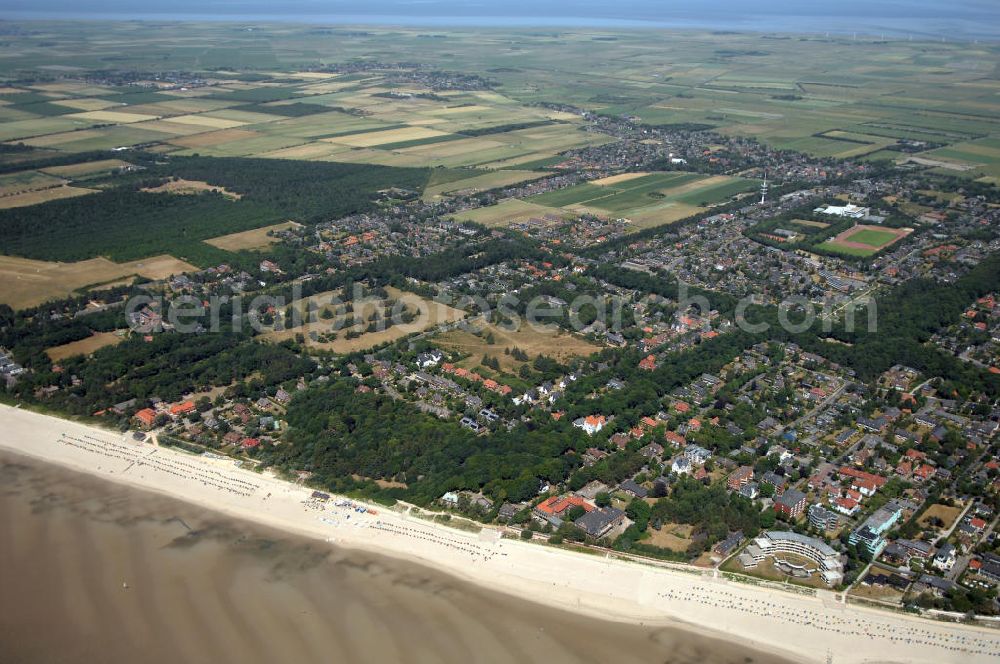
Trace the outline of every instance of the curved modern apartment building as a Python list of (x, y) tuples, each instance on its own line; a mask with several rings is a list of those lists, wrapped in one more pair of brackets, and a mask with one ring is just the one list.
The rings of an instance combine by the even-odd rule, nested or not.
[(753, 540), (740, 555), (739, 559), (744, 568), (753, 568), (769, 556), (782, 553), (789, 553), (806, 558), (816, 563), (818, 572), (828, 585), (834, 585), (842, 581), (844, 568), (841, 554), (821, 540), (789, 531), (767, 531)]

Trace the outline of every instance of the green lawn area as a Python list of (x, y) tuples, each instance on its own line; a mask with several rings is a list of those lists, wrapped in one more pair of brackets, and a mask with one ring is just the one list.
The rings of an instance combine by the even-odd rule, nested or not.
[(876, 253), (877, 249), (873, 247), (872, 249), (866, 249), (844, 246), (831, 241), (828, 241), (815, 246), (821, 249), (850, 256), (863, 257), (867, 257)]
[(891, 232), (865, 229), (850, 236), (844, 239), (854, 242), (865, 244), (877, 249), (885, 245), (895, 239), (896, 234)]

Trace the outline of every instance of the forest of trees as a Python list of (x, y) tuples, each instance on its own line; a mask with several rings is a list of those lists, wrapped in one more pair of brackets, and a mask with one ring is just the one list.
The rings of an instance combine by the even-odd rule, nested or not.
[(500, 431), (488, 437), (478, 437), (465, 429), (423, 413), (408, 404), (378, 393), (358, 393), (353, 379), (340, 379), (325, 387), (316, 388), (297, 396), (287, 411), (289, 427), (285, 445), (262, 452), (264, 460), (286, 471), (309, 470), (321, 485), (341, 491), (359, 487), (352, 475), (375, 479), (391, 479), (408, 484), (408, 488), (380, 490), (370, 483), (366, 488), (373, 493), (402, 498), (424, 505), (450, 490), (483, 490), (497, 500), (523, 501), (536, 496), (540, 480), (562, 481), (572, 466), (562, 455), (573, 439), (584, 434), (566, 430), (561, 434), (555, 429)]
[[(27, 207), (0, 210), (0, 233), (4, 238), (2, 253), (43, 260), (77, 261), (101, 255), (121, 262), (166, 253), (204, 267), (224, 261), (231, 255), (205, 244), (201, 240), (293, 219), (307, 223), (333, 219), (374, 208), (376, 192), (392, 186), (422, 190), (430, 171), (419, 169), (304, 161), (237, 158), (175, 157), (162, 163), (147, 162), (146, 169), (130, 175), (109, 177), (103, 182), (111, 187), (87, 196), (51, 201)], [(214, 192), (192, 195), (141, 192), (142, 187), (154, 186), (173, 177), (204, 182), (241, 195), (236, 201)]]

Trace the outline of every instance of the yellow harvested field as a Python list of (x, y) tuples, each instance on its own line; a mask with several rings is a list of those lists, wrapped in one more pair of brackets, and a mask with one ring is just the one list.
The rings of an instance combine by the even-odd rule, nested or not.
[(229, 191), (222, 187), (215, 186), (202, 181), (193, 181), (178, 178), (167, 182), (159, 186), (146, 188), (141, 190), (150, 193), (165, 193), (183, 195), (188, 195), (197, 194), (210, 191), (216, 191), (228, 198), (235, 200), (239, 200), (242, 196), (237, 193)]
[(52, 147), (75, 141), (97, 138), (103, 135), (97, 130), (87, 129), (84, 130), (61, 132), (37, 136), (20, 141), (28, 145), (41, 148)]
[[(312, 95), (337, 92), (345, 88), (356, 85), (356, 81), (329, 81), (310, 85), (308, 87), (308, 92)], [(302, 100), (308, 100), (309, 95), (302, 96)]]
[[(418, 312), (416, 319), (409, 323), (392, 326), (382, 330), (373, 332), (366, 332), (352, 339), (346, 337), (346, 329), (337, 330), (338, 338), (327, 342), (312, 339), (312, 335), (320, 335), (330, 332), (335, 320), (319, 320), (315, 322), (308, 322), (298, 327), (267, 333), (264, 337), (272, 341), (280, 341), (294, 338), (299, 334), (304, 335), (306, 345), (312, 348), (327, 350), (339, 353), (347, 353), (363, 350), (413, 334), (443, 323), (459, 321), (466, 316), (467, 312), (423, 298), (415, 294), (388, 287), (387, 291), (391, 297), (405, 304), (410, 310)], [(364, 300), (354, 303), (354, 316), (366, 321), (368, 314), (375, 310), (377, 302), (373, 300)], [(329, 301), (330, 293), (325, 293), (307, 299), (322, 304)]]
[(552, 110), (543, 112), (543, 117), (554, 120), (567, 121), (579, 120), (579, 116), (575, 114), (561, 111)]
[(105, 123), (124, 124), (154, 120), (158, 117), (154, 115), (150, 115), (117, 111), (99, 110), (68, 115), (67, 117), (78, 119), (90, 120)]
[(82, 287), (106, 283), (135, 275), (157, 280), (173, 275), (196, 270), (194, 266), (167, 255), (163, 255), (124, 263), (115, 263), (103, 257), (72, 263), (50, 262), (0, 255), (0, 301), (17, 309), (34, 306), (57, 297), (66, 297)]
[(231, 101), (193, 98), (185, 98), (167, 101), (162, 101), (130, 107), (136, 112), (141, 112), (159, 115), (190, 114), (216, 110), (233, 105)]
[(523, 164), (537, 161), (543, 159), (548, 159), (556, 155), (551, 152), (543, 152), (545, 151), (525, 154), (515, 157), (479, 164), (479, 167), (485, 169), (499, 169), (515, 167)]
[(227, 129), (234, 128), (246, 125), (246, 122), (209, 117), (201, 114), (191, 114), (172, 117), (170, 119), (172, 123), (195, 125), (216, 129)]
[(206, 240), (206, 243), (223, 250), (231, 251), (250, 250), (264, 248), (277, 242), (277, 238), (267, 235), (271, 231), (279, 231), (301, 226), (295, 222), (290, 221), (260, 228), (226, 235)]
[(169, 143), (183, 147), (194, 148), (212, 146), (235, 141), (247, 140), (261, 137), (263, 135), (253, 131), (237, 129), (226, 129), (228, 130), (215, 131), (173, 139)]
[(669, 195), (674, 197), (683, 194), (725, 184), (734, 179), (729, 176), (723, 175), (716, 175), (701, 179), (696, 180), (674, 187), (668, 187), (668, 191)]
[(602, 186), (607, 186), (643, 177), (649, 174), (648, 172), (635, 172), (633, 173), (624, 173), (591, 181), (591, 184)]
[[(341, 75), (339, 73), (317, 72), (297, 71), (290, 74), (296, 78), (303, 79), (323, 80), (335, 78)], [(286, 74), (280, 72), (276, 72), (275, 75), (281, 76), (285, 76)]]
[(309, 143), (301, 145), (285, 148), (261, 154), (261, 157), (271, 158), (292, 159), (306, 160), (321, 159), (350, 149), (349, 147), (337, 145), (330, 143)]
[[(632, 223), (630, 230), (634, 231), (646, 228), (675, 222), (701, 212), (704, 208), (682, 203), (673, 202), (659, 207), (649, 208), (630, 214), (628, 218)], [(595, 210), (589, 212), (603, 216), (608, 216), (607, 211)]]
[(0, 209), (4, 209), (30, 206), (54, 200), (76, 197), (97, 192), (97, 190), (68, 186), (59, 186), (0, 197)]
[(471, 138), (452, 140), (444, 142), (421, 145), (400, 149), (401, 153), (409, 155), (425, 155), (431, 159), (452, 157), (470, 154), (478, 154), (490, 150), (504, 147), (504, 144), (490, 139), (478, 138)]
[[(598, 351), (600, 347), (586, 340), (559, 329), (546, 329), (530, 326), (522, 322), (518, 330), (511, 331), (489, 324), (478, 323), (475, 327), (481, 334), (461, 329), (451, 330), (435, 337), (434, 341), (444, 348), (470, 356), (462, 364), (469, 368), (477, 367), (485, 353), (497, 358), (503, 371), (514, 374), (522, 363), (503, 351), (516, 347), (525, 352), (531, 360), (541, 354), (565, 362), (575, 357), (588, 356)], [(490, 344), (487, 339), (488, 334), (492, 334), (494, 343)]]
[(465, 106), (459, 106), (440, 109), (436, 109), (433, 114), (438, 116), (443, 115), (451, 115), (474, 112), (485, 112), (495, 110), (490, 107), (479, 105), (467, 105)]
[(125, 339), (126, 331), (122, 330), (114, 332), (101, 332), (84, 339), (46, 349), (45, 352), (53, 362), (80, 355), (89, 355), (102, 348), (120, 343)]
[(392, 130), (374, 131), (337, 137), (321, 139), (328, 142), (355, 147), (371, 147), (386, 144), (434, 137), (446, 135), (447, 132), (439, 131), (425, 127), (407, 127)]
[(173, 136), (186, 136), (203, 133), (211, 131), (202, 126), (176, 123), (171, 122), (169, 118), (161, 120), (153, 120), (134, 125), (137, 128), (159, 132)]
[(120, 103), (96, 98), (80, 98), (76, 99), (54, 100), (52, 103), (82, 111), (98, 111), (106, 109), (113, 106), (120, 106)]
[(35, 90), (47, 93), (65, 93), (78, 94), (82, 91), (87, 89), (87, 84), (82, 82), (70, 81), (61, 81), (57, 82), (40, 83), (30, 86)]
[(57, 176), (68, 177), (76, 177), (118, 169), (129, 165), (128, 162), (118, 159), (107, 159), (102, 160), (52, 167), (41, 169), (42, 172)]
[(448, 120), (444, 118), (425, 117), (423, 118), (413, 118), (407, 120), (408, 124), (413, 125), (436, 125), (448, 123)]

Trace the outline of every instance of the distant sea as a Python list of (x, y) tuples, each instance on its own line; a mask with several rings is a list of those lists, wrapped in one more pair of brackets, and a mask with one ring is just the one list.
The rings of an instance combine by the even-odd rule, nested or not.
[(508, 0), (502, 4), (459, 0), (373, 0), (361, 4), (365, 13), (355, 13), (360, 4), (343, 0), (294, 0), (273, 4), (257, 0), (234, 2), (150, 0), (142, 4), (120, 0), (98, 0), (87, 3), (65, 0), (8, 0), (0, 10), (0, 19), (15, 20), (227, 21), (245, 23), (290, 23), (387, 26), (491, 28), (532, 28), (685, 29), (782, 33), (823, 33), (963, 41), (1000, 39), (1000, 0), (841, 0), (836, 3), (815, 3), (808, 0), (715, 0), (711, 2), (664, 0), (622, 0), (612, 3), (594, 0)]

